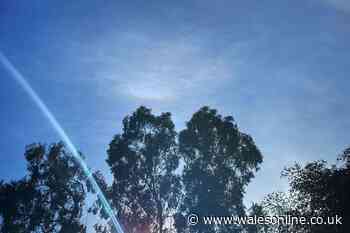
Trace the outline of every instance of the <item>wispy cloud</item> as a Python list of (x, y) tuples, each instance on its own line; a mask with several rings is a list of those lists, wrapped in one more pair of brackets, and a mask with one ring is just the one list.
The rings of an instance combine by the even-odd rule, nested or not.
[[(105, 77), (110, 81), (109, 89), (117, 94), (122, 94), (130, 98), (145, 100), (170, 101), (184, 97), (189, 94), (194, 95), (194, 91), (199, 94), (204, 93), (213, 87), (223, 85), (225, 81), (239, 78), (235, 74), (235, 66), (234, 61), (228, 61), (224, 57), (212, 55), (206, 51), (200, 43), (195, 43), (192, 39), (182, 40), (155, 41), (151, 38), (148, 38), (143, 35), (138, 36), (134, 34), (130, 35), (128, 33), (120, 42), (125, 43), (126, 39), (129, 46), (136, 40), (143, 40), (144, 48), (129, 49), (125, 56), (127, 62), (117, 63), (100, 73), (98, 78)], [(101, 57), (105, 61), (112, 57), (110, 54), (106, 53), (105, 57)]]

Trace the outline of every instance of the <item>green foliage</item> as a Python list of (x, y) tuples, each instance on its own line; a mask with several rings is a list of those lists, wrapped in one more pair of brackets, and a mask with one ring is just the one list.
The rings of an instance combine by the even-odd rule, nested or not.
[[(186, 215), (192, 213), (202, 216), (231, 216), (229, 215), (241, 216), (245, 215), (243, 200), (244, 191), (246, 186), (254, 176), (254, 172), (258, 170), (259, 165), (262, 161), (262, 155), (254, 143), (253, 139), (248, 135), (240, 132), (236, 124), (231, 116), (225, 117), (218, 115), (216, 110), (204, 107), (194, 114), (191, 119), (187, 124), (185, 129), (181, 131), (179, 138), (180, 153), (184, 160), (183, 182), (185, 189), (185, 196), (183, 204), (182, 202), (181, 214)], [(242, 229), (236, 226), (211, 226), (202, 224), (198, 224), (187, 229), (181, 222), (181, 215), (177, 215), (176, 222), (179, 232), (183, 231), (198, 232), (238, 232)]]
[(20, 233), (24, 232), (33, 233), (40, 233), (45, 232), (56, 233), (69, 233), (86, 232), (85, 226), (79, 222), (82, 214), (85, 196), (84, 182), (85, 178), (72, 158), (65, 150), (63, 144), (53, 144), (48, 148), (40, 144), (32, 144), (26, 148), (25, 157), (27, 161), (27, 166), (28, 174), (21, 180), (8, 183), (0, 182), (0, 214), (3, 220), (1, 228), (1, 233)]

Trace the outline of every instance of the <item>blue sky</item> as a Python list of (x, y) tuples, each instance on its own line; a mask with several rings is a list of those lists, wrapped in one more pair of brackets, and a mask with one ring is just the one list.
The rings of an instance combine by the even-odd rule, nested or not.
[[(46, 103), (76, 144), (85, 155), (89, 166), (93, 169), (102, 169), (107, 175), (108, 169), (105, 163), (107, 146), (113, 135), (119, 132), (123, 117), (142, 105), (152, 108), (156, 113), (170, 111), (179, 131), (195, 111), (205, 104), (217, 109), (224, 115), (233, 115), (241, 130), (253, 136), (264, 157), (264, 164), (247, 190), (246, 202), (261, 199), (266, 193), (286, 189), (286, 181), (279, 178), (280, 170), (296, 161), (303, 162), (318, 159), (325, 159), (333, 162), (338, 154), (350, 144), (348, 134), (350, 127), (349, 109), (350, 65), (350, 2), (345, 0), (247, 1), (103, 1), (9, 1), (0, 2), (0, 49), (23, 74)], [(21, 178), (25, 173), (24, 146), (33, 142), (51, 143), (60, 140), (50, 125), (27, 95), (13, 80), (4, 68), (0, 67), (0, 177), (7, 180)]]

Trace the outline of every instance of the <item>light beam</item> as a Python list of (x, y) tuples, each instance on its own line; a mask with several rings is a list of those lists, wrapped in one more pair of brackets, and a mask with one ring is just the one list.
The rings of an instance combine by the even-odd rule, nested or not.
[(54, 129), (58, 134), (66, 145), (73, 156), (77, 161), (80, 165), (83, 171), (92, 185), (94, 190), (97, 194), (104, 208), (108, 214), (112, 222), (114, 227), (118, 233), (124, 233), (123, 229), (114, 214), (112, 209), (99, 186), (96, 181), (88, 167), (83, 159), (80, 155), (77, 149), (68, 136), (62, 127), (49, 109), (40, 97), (31, 86), (20, 72), (6, 57), (0, 50), (0, 61), (6, 69), (10, 74), (13, 79), (19, 84), (30, 97), (48, 120)]

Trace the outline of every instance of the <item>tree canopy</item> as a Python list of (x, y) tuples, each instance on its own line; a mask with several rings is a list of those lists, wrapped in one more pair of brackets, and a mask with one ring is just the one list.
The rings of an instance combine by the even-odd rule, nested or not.
[[(259, 166), (262, 161), (262, 155), (250, 135), (241, 132), (231, 116), (221, 117), (216, 110), (208, 107), (204, 107), (195, 113), (187, 124), (185, 129), (180, 132), (179, 139), (179, 147), (180, 153), (184, 160), (183, 180), (185, 195), (181, 210), (182, 215), (186, 215), (193, 213), (199, 216), (241, 216), (245, 215), (245, 210), (243, 203), (243, 198), (246, 186), (254, 176), (254, 172), (258, 170)], [(187, 229), (191, 232), (234, 232), (241, 230), (234, 226), (211, 226), (198, 224)], [(179, 231), (185, 231), (187, 227), (183, 226)]]
[(123, 130), (122, 134), (117, 134), (113, 139), (110, 144), (107, 152), (108, 156), (107, 162), (111, 169), (113, 180), (112, 186), (108, 190), (114, 207), (118, 212), (118, 216), (128, 232), (157, 232), (161, 233), (169, 230), (170, 225), (165, 223), (177, 207), (180, 201), (181, 187), (180, 176), (175, 172), (179, 165), (179, 156), (177, 148), (176, 135), (175, 127), (171, 119), (171, 113), (163, 113), (158, 116), (152, 114), (151, 110), (145, 107), (140, 107), (130, 116), (125, 117), (123, 121)]
[[(124, 118), (122, 131), (113, 137), (108, 147), (106, 161), (110, 168), (112, 182), (107, 182), (99, 170), (94, 173), (94, 177), (105, 194), (122, 225), (127, 233), (210, 233), (256, 233), (260, 232), (273, 233), (347, 233), (350, 228), (350, 147), (339, 156), (337, 164), (330, 165), (325, 161), (308, 162), (303, 165), (297, 163), (281, 172), (283, 177), (287, 177), (290, 187), (289, 192), (276, 192), (269, 194), (261, 203), (254, 203), (248, 211), (243, 202), (246, 187), (260, 168), (263, 157), (251, 136), (241, 131), (232, 116), (222, 116), (214, 109), (203, 107), (194, 113), (183, 129), (177, 134), (170, 112), (155, 114), (148, 108), (142, 106)], [(78, 165), (62, 143), (55, 143), (48, 146), (37, 143), (25, 147), (25, 159), (27, 163), (27, 174), (20, 180), (8, 182), (0, 181), (0, 233), (87, 233), (87, 226), (81, 222), (84, 213), (91, 212), (101, 217), (95, 227), (95, 231), (101, 233), (109, 233), (114, 231), (105, 221), (109, 219), (99, 200), (86, 206), (87, 192), (94, 191)], [(201, 222), (203, 216), (272, 216), (286, 215), (324, 218), (338, 216), (342, 217), (342, 225), (329, 224), (315, 225), (249, 225), (245, 226), (233, 225), (206, 225)], [(190, 226), (185, 218), (191, 214), (199, 215), (198, 225)]]
[[(282, 176), (287, 177), (290, 185), (290, 190), (286, 193), (273, 193), (267, 196), (263, 202), (264, 210), (271, 215), (281, 215), (304, 216), (309, 220), (313, 217), (321, 217), (326, 224), (313, 224), (288, 226), (270, 227), (268, 232), (289, 232), (312, 233), (326, 233), (330, 232), (343, 233), (348, 232), (350, 228), (349, 224), (350, 214), (350, 148), (348, 148), (338, 157), (339, 163), (330, 165), (325, 161), (318, 161), (308, 162), (303, 166), (297, 163), (293, 166), (287, 168), (282, 172)], [(333, 222), (335, 216), (342, 217), (342, 224), (328, 224)]]
[(25, 156), (27, 163), (27, 169), (28, 173), (23, 179), (6, 183), (1, 181), (0, 188), (0, 214), (2, 217), (1, 232), (4, 233), (69, 233), (86, 232), (86, 226), (80, 222), (86, 195), (85, 186), (85, 179), (79, 168), (72, 157), (68, 153), (65, 149), (62, 143), (57, 143), (47, 147), (41, 144), (33, 144), (26, 147)]

